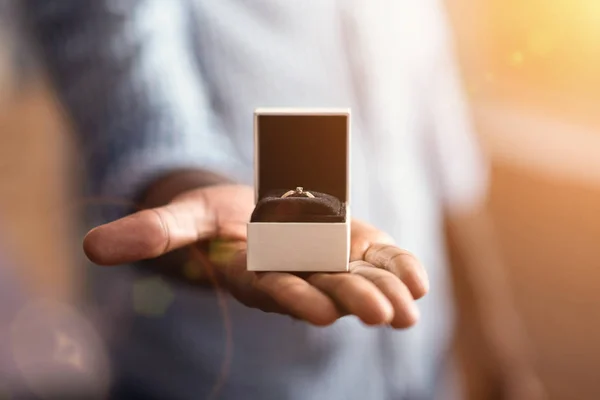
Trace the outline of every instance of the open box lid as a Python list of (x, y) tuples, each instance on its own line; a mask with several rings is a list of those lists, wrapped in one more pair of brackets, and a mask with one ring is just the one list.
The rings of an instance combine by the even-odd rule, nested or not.
[(255, 162), (255, 203), (272, 190), (281, 189), (291, 190), (300, 186), (308, 190), (331, 194), (348, 203), (349, 199), (350, 155), (350, 109), (261, 108), (256, 110), (254, 120)]

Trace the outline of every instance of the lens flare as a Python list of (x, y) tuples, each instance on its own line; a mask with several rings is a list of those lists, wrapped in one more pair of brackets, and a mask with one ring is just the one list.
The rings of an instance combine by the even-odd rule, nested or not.
[(134, 309), (137, 314), (149, 317), (160, 317), (164, 315), (172, 304), (175, 297), (173, 291), (167, 282), (162, 277), (152, 277), (142, 278), (136, 281), (133, 286), (133, 305)]
[(75, 395), (79, 398), (103, 399), (109, 391), (110, 375), (107, 353), (103, 343), (92, 324), (76, 310), (68, 305), (49, 301), (39, 301), (22, 308), (11, 325), (11, 346), (14, 360), (28, 389), (41, 398), (70, 398)]

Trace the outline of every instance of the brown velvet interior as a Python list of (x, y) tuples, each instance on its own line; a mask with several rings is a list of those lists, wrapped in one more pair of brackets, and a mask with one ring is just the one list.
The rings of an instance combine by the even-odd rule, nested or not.
[[(273, 115), (266, 114), (257, 116), (257, 166), (258, 202), (251, 219), (252, 222), (344, 222), (346, 218), (346, 201), (348, 197), (348, 152), (349, 116), (344, 114), (314, 115)], [(284, 193), (297, 187), (302, 187), (314, 194), (315, 198), (296, 195), (282, 199)]]
[(348, 148), (349, 116), (341, 114), (333, 115), (259, 115), (257, 119), (258, 195), (259, 200), (274, 190), (290, 190), (300, 186), (317, 192), (330, 194), (344, 202), (348, 199)]
[(274, 190), (259, 200), (251, 217), (251, 222), (294, 222), (298, 223), (305, 222), (344, 222), (346, 219), (346, 208), (345, 203), (331, 195), (318, 192), (310, 191), (314, 196), (314, 198), (307, 197), (302, 195), (295, 195), (284, 198), (280, 197), (288, 190)]

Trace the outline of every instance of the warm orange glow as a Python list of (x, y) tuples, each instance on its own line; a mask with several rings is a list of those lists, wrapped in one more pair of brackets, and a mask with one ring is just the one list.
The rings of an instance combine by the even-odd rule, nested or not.
[(532, 29), (529, 33), (527, 37), (527, 47), (529, 52), (535, 56), (546, 57), (550, 56), (554, 48), (554, 34), (548, 30), (538, 29)]
[(510, 65), (517, 67), (522, 65), (524, 61), (524, 56), (522, 52), (521, 51), (517, 51), (513, 53), (512, 53), (510, 57)]
[[(481, 9), (482, 21), (472, 25), (471, 31), (461, 28), (462, 36), (459, 41), (467, 42), (476, 36), (481, 39), (466, 53), (467, 60), (476, 60), (480, 70), (470, 69), (465, 78), (469, 87), (474, 79), (478, 86), (478, 91), (469, 90), (470, 94), (479, 97), (494, 98), (500, 96), (505, 99), (509, 98), (538, 107), (552, 107), (559, 114), (584, 114), (586, 121), (600, 124), (600, 117), (593, 110), (600, 101), (600, 16), (600, 0), (489, 0)], [(471, 8), (475, 2), (469, 2)]]

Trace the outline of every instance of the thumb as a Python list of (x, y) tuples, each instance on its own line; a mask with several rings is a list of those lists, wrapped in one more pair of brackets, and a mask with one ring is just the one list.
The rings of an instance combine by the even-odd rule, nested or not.
[(167, 205), (141, 211), (113, 222), (98, 227), (90, 231), (86, 236), (83, 243), (84, 252), (91, 261), (100, 265), (119, 265), (158, 257), (171, 251), (199, 241), (220, 237), (229, 239), (246, 240), (246, 224), (253, 209), (252, 190), (244, 186), (232, 185), (224, 185), (193, 190), (176, 197)]

